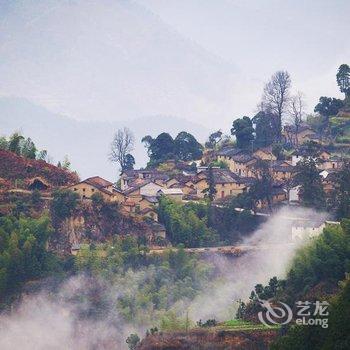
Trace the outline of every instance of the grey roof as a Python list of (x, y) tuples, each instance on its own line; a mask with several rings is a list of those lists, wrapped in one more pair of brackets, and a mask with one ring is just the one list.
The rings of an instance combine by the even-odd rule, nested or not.
[(142, 198), (150, 202), (150, 203), (154, 203), (154, 204), (158, 203), (158, 200), (156, 196), (147, 196), (143, 195)]
[(130, 186), (122, 193), (127, 194), (132, 193), (134, 191), (142, 187), (147, 184), (151, 183), (152, 181), (148, 179), (146, 180), (144, 180), (141, 182), (128, 185)]
[(228, 148), (224, 148), (217, 153), (217, 155), (224, 156), (226, 156), (231, 157), (240, 153), (244, 153), (244, 151), (240, 149), (231, 147), (226, 147)]
[(231, 157), (231, 159), (235, 161), (235, 162), (242, 163), (246, 163), (250, 162), (254, 160), (257, 160), (257, 158), (249, 154), (243, 153), (239, 154), (238, 154)]
[(145, 179), (150, 179), (154, 180), (157, 179), (168, 180), (169, 176), (163, 172), (158, 171), (153, 169), (149, 170), (141, 169), (134, 169), (130, 170), (126, 170), (121, 173), (125, 174), (128, 179), (132, 179), (139, 178), (139, 174), (143, 175)]
[[(214, 181), (215, 184), (236, 183), (244, 183), (244, 178), (241, 177), (237, 175), (231, 171), (227, 169), (212, 169), (213, 173)], [(201, 172), (201, 173), (205, 174), (206, 178), (209, 176), (209, 171), (208, 170)], [(201, 180), (201, 178), (197, 178), (197, 182)]]

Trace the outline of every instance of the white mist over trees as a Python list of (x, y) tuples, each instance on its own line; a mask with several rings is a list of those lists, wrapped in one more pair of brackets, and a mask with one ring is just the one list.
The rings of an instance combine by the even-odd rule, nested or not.
[[(0, 349), (16, 349), (39, 350), (60, 344), (60, 349), (86, 349), (95, 345), (102, 349), (110, 349), (112, 345), (120, 349), (126, 349), (125, 338), (133, 332), (143, 335), (147, 328), (155, 326), (152, 316), (159, 314), (158, 310), (149, 309), (147, 313), (139, 310), (138, 323), (127, 321), (117, 312), (115, 307), (121, 297), (131, 300), (136, 297), (135, 293), (149, 279), (154, 277), (156, 270), (152, 266), (127, 271), (124, 276), (116, 274), (106, 279), (101, 278), (97, 284), (86, 276), (81, 275), (68, 279), (56, 293), (42, 293), (25, 297), (20, 305), (9, 315), (0, 316)], [(213, 255), (208, 258), (216, 267), (218, 271), (215, 279), (203, 282), (201, 291), (194, 300), (184, 299), (174, 302), (170, 309), (178, 315), (184, 317), (188, 314), (192, 321), (204, 320), (210, 318), (221, 320), (234, 318), (238, 299), (247, 300), (255, 285), (259, 283), (266, 284), (272, 276), (284, 277), (297, 249), (306, 241), (296, 245), (282, 245), (275, 242), (285, 242), (291, 233), (290, 219), (307, 214), (308, 218), (320, 220), (325, 218), (324, 214), (316, 213), (308, 209), (284, 209), (276, 213), (249, 238), (242, 243), (252, 245), (257, 244), (266, 249), (252, 251), (238, 258), (226, 259), (218, 255)], [(93, 299), (85, 298), (95, 293), (100, 297), (103, 290), (103, 299), (110, 305), (108, 313), (96, 321), (78, 318), (79, 316), (94, 310)]]

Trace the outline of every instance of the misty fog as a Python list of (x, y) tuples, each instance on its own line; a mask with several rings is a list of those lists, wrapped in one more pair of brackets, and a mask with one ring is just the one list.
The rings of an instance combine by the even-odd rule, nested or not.
[[(151, 267), (134, 271), (128, 271), (124, 276), (120, 276), (112, 283), (106, 280), (92, 281), (87, 277), (82, 275), (70, 278), (62, 284), (59, 290), (45, 289), (37, 295), (24, 295), (20, 304), (7, 315), (2, 315), (0, 319), (0, 348), (6, 350), (18, 350), (24, 348), (28, 350), (55, 349), (92, 349), (98, 344), (100, 350), (112, 345), (120, 349), (126, 349), (125, 338), (134, 331), (143, 336), (146, 329), (155, 326), (154, 309), (147, 312), (136, 322), (125, 322), (115, 307), (120, 296), (133, 296), (138, 287), (153, 271)], [(184, 300), (173, 305), (172, 309), (180, 316), (184, 317), (187, 312), (192, 321), (205, 320), (211, 318), (222, 320), (234, 318), (238, 299), (247, 300), (255, 285), (259, 283), (266, 284), (272, 276), (284, 277), (296, 251), (301, 245), (307, 244), (307, 241), (296, 244), (281, 245), (275, 242), (289, 241), (291, 232), (291, 221), (285, 217), (307, 217), (311, 219), (323, 220), (326, 215), (302, 208), (280, 210), (252, 234), (243, 244), (269, 246), (268, 249), (249, 251), (239, 258), (229, 259), (216, 254), (209, 257), (218, 269), (217, 278), (206, 285), (201, 293), (193, 300)], [(101, 292), (108, 301), (108, 313), (94, 322), (87, 316), (94, 307), (85, 296)]]

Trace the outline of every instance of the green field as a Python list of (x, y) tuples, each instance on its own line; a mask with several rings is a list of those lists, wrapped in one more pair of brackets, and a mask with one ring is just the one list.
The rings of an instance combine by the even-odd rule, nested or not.
[(232, 319), (232, 320), (227, 321), (219, 325), (220, 328), (228, 330), (246, 331), (249, 330), (262, 330), (277, 329), (281, 327), (278, 325), (268, 327), (262, 324), (258, 324), (246, 321), (244, 321), (236, 319)]

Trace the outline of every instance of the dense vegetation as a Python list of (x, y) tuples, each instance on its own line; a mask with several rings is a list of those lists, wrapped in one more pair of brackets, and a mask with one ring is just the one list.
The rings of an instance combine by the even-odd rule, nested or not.
[[(213, 276), (213, 267), (209, 264), (188, 255), (181, 248), (177, 251), (172, 251), (160, 256), (152, 256), (147, 254), (147, 248), (139, 241), (133, 237), (129, 236), (123, 239), (117, 237), (111, 245), (106, 246), (100, 245), (92, 248), (87, 246), (83, 248), (76, 258), (75, 265), (78, 272), (83, 272), (97, 278), (102, 277), (112, 285), (118, 286), (120, 296), (117, 298), (115, 306), (117, 311), (123, 316), (124, 320), (134, 324), (153, 324), (163, 329), (174, 329), (183, 325), (183, 320), (176, 316), (178, 310), (183, 311), (184, 306), (179, 304), (180, 309), (176, 310), (176, 304), (188, 300), (192, 300)], [(103, 310), (108, 314), (114, 310)], [(100, 305), (106, 305), (102, 300)]]
[(19, 292), (23, 283), (31, 279), (37, 279), (55, 271), (57, 267), (56, 261), (53, 255), (47, 252), (46, 247), (47, 242), (52, 230), (48, 216), (44, 216), (38, 219), (22, 217), (18, 218), (9, 216), (5, 217), (0, 217), (0, 299), (2, 303), (15, 292)]
[(257, 285), (252, 293), (248, 305), (241, 302), (237, 316), (246, 320), (256, 319), (256, 315), (262, 308), (258, 300), (273, 300), (287, 302), (288, 305), (292, 305), (299, 300), (313, 301), (318, 300), (328, 300), (330, 304), (329, 327), (325, 328), (318, 326), (307, 326), (291, 325), (286, 335), (279, 338), (272, 348), (277, 349), (348, 349), (350, 344), (349, 327), (350, 306), (349, 301), (350, 281), (348, 277), (350, 270), (350, 219), (343, 219), (341, 226), (332, 226), (325, 228), (323, 234), (311, 242), (305, 247), (300, 249), (295, 257), (285, 280), (279, 280), (275, 277), (271, 279), (267, 286)]
[(237, 212), (235, 208), (237, 204), (237, 199), (235, 198), (220, 207), (213, 207), (210, 202), (196, 203), (188, 203), (184, 205), (173, 201), (166, 197), (162, 197), (159, 202), (159, 220), (165, 225), (168, 235), (169, 240), (174, 244), (183, 244), (187, 247), (201, 247), (217, 245), (231, 245), (250, 233), (259, 225), (260, 221), (248, 211)]
[(173, 159), (177, 160), (188, 161), (200, 159), (202, 155), (203, 147), (196, 139), (193, 135), (187, 132), (182, 131), (174, 139), (167, 133), (161, 133), (155, 139), (148, 135), (143, 137), (142, 141), (145, 145), (148, 154), (150, 159), (148, 166), (151, 167), (155, 166), (169, 159)]

